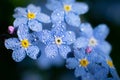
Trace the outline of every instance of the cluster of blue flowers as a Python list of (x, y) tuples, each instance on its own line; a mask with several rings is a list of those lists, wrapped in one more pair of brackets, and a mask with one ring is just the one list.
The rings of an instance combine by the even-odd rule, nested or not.
[(12, 56), (13, 60), (17, 62), (21, 62), (26, 56), (27, 55), (31, 58), (35, 60), (42, 56), (44, 57), (42, 59), (40, 60), (44, 63), (44, 60), (42, 60), (47, 58), (48, 59), (59, 64), (59, 62), (63, 60), (66, 61), (66, 68), (70, 69), (74, 69), (74, 72), (76, 77), (81, 79), (82, 80), (119, 80), (119, 78), (116, 71), (112, 61), (109, 55), (111, 51), (111, 45), (105, 40), (109, 33), (109, 30), (107, 26), (108, 25), (102, 24), (99, 25), (93, 29), (90, 23), (86, 22), (81, 22), (81, 20), (80, 15), (84, 14), (88, 11), (88, 7), (87, 4), (81, 2), (77, 2), (74, 0), (48, 0), (46, 6), (50, 11), (48, 12), (51, 12), (51, 16), (49, 16), (41, 12), (41, 8), (33, 5), (31, 4), (26, 7), (28, 8), (23, 8), (19, 7), (15, 9), (15, 14), (13, 15), (15, 19), (13, 25), (17, 33), (18, 38), (14, 38), (6, 39), (5, 41), (5, 45), (7, 49), (12, 49), (13, 51)]

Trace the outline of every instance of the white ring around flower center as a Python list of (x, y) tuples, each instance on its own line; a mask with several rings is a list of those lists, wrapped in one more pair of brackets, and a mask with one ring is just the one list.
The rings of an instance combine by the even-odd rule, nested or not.
[(58, 45), (61, 45), (62, 43), (62, 39), (60, 37), (56, 37), (55, 39), (55, 43)]
[(92, 37), (89, 41), (89, 45), (92, 46), (96, 46), (97, 44), (97, 40), (96, 39)]

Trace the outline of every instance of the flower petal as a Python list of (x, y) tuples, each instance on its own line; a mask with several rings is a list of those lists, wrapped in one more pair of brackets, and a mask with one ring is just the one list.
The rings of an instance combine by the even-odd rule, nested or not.
[(43, 30), (41, 33), (41, 40), (44, 44), (48, 44), (47, 45), (52, 43), (54, 40), (53, 36), (52, 36), (50, 31), (46, 30)]
[(57, 56), (58, 54), (58, 47), (56, 45), (52, 44), (51, 45), (47, 45), (45, 49), (45, 53), (48, 58), (53, 58)]
[(88, 23), (82, 23), (80, 26), (80, 35), (85, 37), (89, 37), (89, 38), (93, 36), (93, 31), (92, 26)]
[(17, 45), (18, 47), (19, 41), (17, 38), (8, 38), (10, 39), (6, 39), (5, 42), (5, 47), (8, 49), (12, 49), (12, 50), (16, 49)]
[(67, 57), (68, 52), (72, 51), (71, 50), (70, 47), (65, 45), (61, 45), (59, 48), (59, 53), (62, 57), (66, 59)]
[(66, 67), (70, 69), (74, 69), (75, 68), (79, 65), (77, 60), (74, 58), (68, 58), (66, 61)]
[(52, 65), (49, 58), (47, 57), (46, 56), (43, 52), (40, 57), (40, 58), (37, 59), (37, 63), (40, 68), (45, 69), (49, 69), (51, 66)]
[(51, 16), (52, 22), (55, 23), (60, 23), (60, 22), (64, 21), (64, 14), (65, 14), (63, 10), (58, 10), (58, 9), (54, 11), (53, 12)]
[(82, 48), (74, 50), (74, 54), (75, 58), (80, 59), (82, 59), (86, 57), (84, 48)]
[(39, 48), (36, 46), (29, 46), (29, 49), (28, 47), (26, 51), (28, 56), (33, 59), (37, 59), (39, 52)]
[(65, 4), (71, 4), (75, 2), (75, 0), (60, 0)]
[(13, 16), (14, 18), (23, 17), (25, 17), (23, 16), (27, 14), (27, 13), (25, 8), (18, 7), (14, 10), (15, 14)]
[(29, 28), (30, 26), (30, 29), (37, 32), (42, 30), (42, 24), (34, 20), (35, 21), (29, 21), (28, 24)]
[(84, 77), (82, 76), (86, 77), (84, 75), (86, 74), (85, 69), (82, 67), (78, 67), (80, 66), (76, 67), (75, 72), (75, 76), (77, 77), (81, 77), (79, 76)]
[(104, 41), (103, 42), (101, 41), (99, 45), (95, 47), (101, 50), (102, 51), (104, 51), (102, 52), (109, 55), (111, 51), (112, 47), (111, 46), (108, 42)]
[(97, 70), (101, 69), (100, 68), (100, 67), (97, 63), (96, 65), (94, 61), (93, 63), (90, 63), (87, 68), (88, 68), (89, 71), (93, 74), (94, 74), (97, 72), (95, 71), (99, 72)]
[(99, 51), (99, 52), (98, 54), (96, 51), (93, 51), (88, 58), (91, 62), (92, 60), (92, 63), (99, 63), (97, 64), (101, 63), (102, 66), (102, 63), (105, 63), (105, 58), (99, 54), (99, 53), (103, 54), (105, 56), (107, 55), (104, 54)]
[(84, 3), (80, 3), (76, 2), (78, 3), (73, 3), (72, 6), (72, 11), (78, 14), (79, 16), (79, 14), (83, 14), (87, 12), (88, 10), (88, 5)]
[(55, 23), (57, 24), (53, 24), (53, 26), (51, 27), (53, 27), (51, 31), (52, 34), (56, 36), (60, 36), (65, 34), (64, 33), (66, 30), (66, 24), (64, 23)]
[(62, 8), (62, 4), (59, 2), (61, 1), (49, 0), (46, 5), (46, 6), (48, 9), (54, 11), (52, 10), (61, 9)]
[(70, 13), (66, 14), (65, 18), (67, 23), (72, 26), (79, 27), (81, 22), (81, 21), (78, 15), (73, 14), (75, 13), (69, 12)]
[(53, 65), (58, 67), (59, 66), (64, 65), (65, 60), (58, 54), (55, 58), (51, 59), (50, 60), (52, 64)]
[(14, 52), (13, 50), (12, 56), (13, 60), (17, 62), (21, 62), (25, 57), (26, 55), (25, 50), (21, 48), (18, 49), (17, 48)]
[[(97, 67), (95, 67), (93, 68), (97, 70), (96, 71), (94, 75), (96, 79), (97, 80), (101, 79), (102, 80), (103, 80), (107, 77), (109, 70), (105, 70), (107, 69), (101, 67), (97, 69)], [(99, 72), (98, 73), (98, 71), (99, 71)], [(103, 74), (104, 74), (104, 75), (103, 76)]]
[(27, 18), (22, 18), (24, 17), (20, 18), (16, 18), (13, 24), (15, 26), (13, 27), (18, 27), (23, 24), (27, 24)]
[(94, 75), (88, 72), (87, 74), (86, 72), (86, 75), (82, 77), (82, 80), (96, 80), (94, 77)]
[(27, 39), (28, 38), (28, 34), (29, 30), (27, 25), (20, 25), (17, 31), (17, 34), (20, 40)]
[(45, 14), (41, 13), (37, 14), (37, 17), (36, 17), (38, 21), (45, 23), (50, 23), (51, 21), (49, 16)]
[(70, 31), (67, 31), (65, 34), (64, 40), (67, 44), (71, 44), (75, 41), (76, 37), (74, 32)]
[(98, 40), (102, 39), (103, 40), (107, 38), (105, 37), (107, 37), (109, 33), (109, 30), (107, 26), (108, 25), (102, 24), (98, 25), (94, 30), (94, 34), (95, 38), (100, 39)]
[(41, 10), (41, 8), (36, 6), (32, 4), (31, 4), (27, 6), (28, 13), (29, 11), (35, 13), (39, 13)]
[(74, 46), (72, 46), (76, 49), (86, 47), (88, 44), (88, 40), (87, 39), (83, 37), (80, 37), (74, 42)]

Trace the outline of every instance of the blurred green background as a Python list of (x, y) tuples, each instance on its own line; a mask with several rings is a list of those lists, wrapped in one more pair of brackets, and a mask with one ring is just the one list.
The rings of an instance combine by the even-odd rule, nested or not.
[[(29, 4), (32, 3), (38, 5), (42, 4), (45, 0), (1, 0), (0, 3), (0, 80), (18, 80), (22, 80), (22, 74), (26, 71), (30, 71), (41, 75), (42, 77), (43, 75), (43, 80), (60, 80), (58, 79), (63, 73), (70, 72), (69, 70), (65, 69), (65, 66), (61, 67), (54, 67), (50, 69), (46, 70), (39, 69), (35, 64), (33, 60), (28, 59), (20, 63), (17, 63), (12, 60), (11, 55), (12, 51), (9, 50), (9, 52), (4, 46), (4, 39), (12, 36), (10, 35), (8, 35), (7, 28), (9, 25), (13, 25), (14, 18), (12, 16), (14, 12), (14, 9), (19, 6), (21, 7), (25, 7)], [(76, 0), (78, 1), (82, 1), (88, 4), (89, 8), (89, 10), (87, 14), (81, 16), (83, 20), (91, 23), (94, 27), (98, 25), (99, 24), (104, 23), (108, 25), (110, 29), (110, 33), (108, 37), (107, 36), (107, 40), (112, 46), (112, 50), (111, 55), (110, 55), (116, 68), (119, 75), (120, 75), (120, 0)]]

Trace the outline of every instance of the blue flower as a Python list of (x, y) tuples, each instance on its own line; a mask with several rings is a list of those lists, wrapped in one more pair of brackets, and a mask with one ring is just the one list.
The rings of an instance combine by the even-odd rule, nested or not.
[(15, 62), (20, 62), (21, 61), (25, 58), (26, 54), (31, 58), (33, 59), (37, 59), (37, 55), (39, 54), (39, 48), (36, 46), (32, 45), (32, 42), (29, 40), (29, 36), (27, 34), (28, 31), (28, 27), (23, 25), (24, 26), (20, 26), (17, 33), (18, 34), (18, 38), (14, 38), (6, 39), (5, 42), (5, 47), (8, 49), (12, 49), (13, 51), (12, 56), (13, 60), (17, 61)]
[(52, 26), (53, 28), (51, 31), (47, 30), (43, 30), (41, 35), (41, 39), (44, 44), (46, 45), (45, 50), (45, 52), (48, 58), (49, 57), (51, 58), (57, 56), (59, 54), (64, 58), (66, 58), (69, 51), (70, 53), (71, 49), (70, 46), (75, 40), (75, 36), (74, 32), (70, 31), (66, 31), (65, 26), (62, 24), (55, 24)]
[[(59, 55), (58, 55), (54, 58), (50, 59), (52, 58), (48, 58), (44, 52), (44, 48), (43, 50), (44, 46), (41, 51), (41, 56), (37, 59), (37, 63), (40, 68), (44, 69), (48, 69), (52, 67), (53, 66), (58, 66), (56, 67), (61, 66), (65, 65), (64, 64), (64, 59)], [(41, 45), (41, 47), (42, 47), (42, 46)]]
[(15, 9), (15, 14), (13, 16), (15, 17), (14, 26), (14, 27), (18, 27), (22, 24), (26, 24), (31, 30), (36, 31), (41, 31), (42, 29), (42, 24), (40, 23), (49, 23), (50, 21), (50, 17), (43, 13), (41, 13), (41, 11), (40, 7), (37, 7), (31, 4), (26, 7), (28, 8), (23, 8), (19, 7)]
[(102, 64), (110, 71), (106, 74), (108, 74), (108, 77), (107, 75), (106, 80), (120, 80), (120, 79), (114, 66), (112, 59), (108, 56), (105, 57), (105, 62)]
[(98, 53), (94, 52), (89, 53), (91, 54), (86, 53), (84, 48), (82, 48), (78, 50), (74, 50), (74, 57), (70, 58), (69, 57), (66, 61), (66, 67), (69, 69), (75, 69), (75, 73), (74, 71), (76, 77), (82, 77), (82, 80), (85, 80), (83, 79), (88, 80), (90, 79), (95, 80), (105, 80), (107, 76), (108, 70), (107, 68), (102, 65), (101, 64), (105, 62), (104, 58), (101, 56), (96, 54)]
[(54, 10), (51, 17), (53, 23), (55, 23), (60, 22), (65, 20), (68, 24), (74, 26), (78, 27), (79, 26), (81, 21), (79, 17), (80, 14), (83, 14), (87, 12), (88, 10), (88, 6), (84, 3), (80, 2), (82, 3), (78, 2), (75, 2), (75, 0), (58, 0), (54, 1), (48, 1), (48, 3), (46, 5), (49, 10)]
[(82, 50), (79, 54), (78, 51), (76, 51), (78, 52), (74, 51), (74, 56), (76, 57), (71, 58), (67, 58), (66, 63), (66, 67), (69, 69), (75, 69), (75, 73), (74, 71), (76, 77), (83, 77), (87, 76), (88, 72), (89, 74), (88, 67), (88, 66), (92, 64), (90, 57), (87, 56), (83, 54), (81, 54), (82, 52)]
[(47, 57), (44, 50), (45, 48), (45, 44), (41, 42), (39, 36), (41, 35), (39, 34), (41, 33), (35, 32), (31, 34), (33, 36), (31, 38), (34, 40), (30, 40), (34, 43), (33, 44), (38, 46), (40, 50), (40, 54), (41, 53), (39, 58), (38, 58), (36, 62), (37, 62), (38, 66), (43, 69), (47, 69), (52, 67), (53, 66), (62, 66), (64, 62), (64, 59), (59, 55), (58, 55), (53, 59), (52, 57), (52, 59)]
[(82, 37), (80, 37), (76, 40), (74, 44), (74, 48), (78, 48), (87, 47), (91, 49), (92, 50), (97, 51), (98, 54), (99, 52), (100, 51), (101, 51), (106, 54), (109, 54), (111, 50), (111, 45), (106, 41), (105, 40), (109, 32), (109, 31), (108, 27), (104, 24), (101, 24), (99, 25), (93, 30), (90, 24), (88, 23), (83, 23), (82, 25), (81, 23), (80, 30), (80, 36)]
[[(90, 60), (94, 63), (100, 63), (104, 61), (105, 61), (105, 55), (100, 55), (103, 54), (103, 53), (99, 51), (100, 54), (98, 54), (98, 53), (94, 51), (88, 52), (87, 51), (88, 48), (81, 48), (79, 49), (74, 49), (74, 52), (76, 57), (81, 55), (81, 54), (85, 56), (90, 58)], [(99, 58), (99, 59), (98, 60), (98, 58)]]

